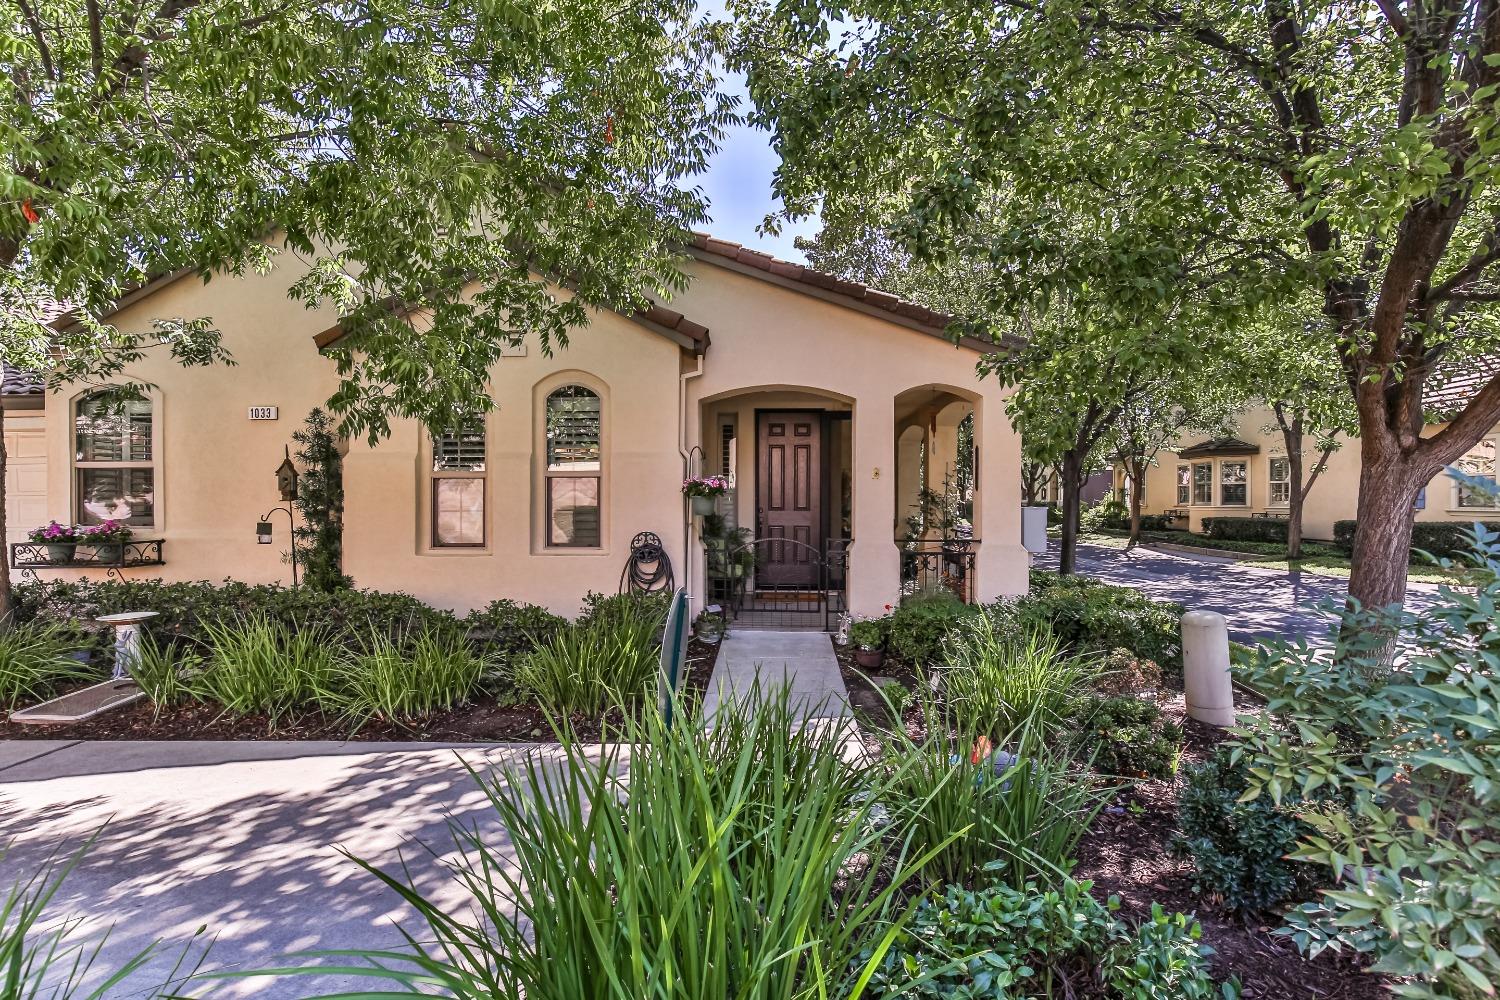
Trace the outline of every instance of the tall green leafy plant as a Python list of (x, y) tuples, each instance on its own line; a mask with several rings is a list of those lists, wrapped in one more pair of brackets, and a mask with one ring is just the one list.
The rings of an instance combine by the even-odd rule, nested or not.
[(1094, 659), (1064, 654), (1057, 639), (1045, 631), (1019, 631), (1010, 616), (996, 612), (969, 616), (959, 622), (946, 645), (940, 680), (944, 717), (962, 735), (999, 739), (1024, 724), (1050, 730), (1067, 718), (1069, 706), (1098, 669)]
[(366, 868), (415, 907), (424, 925), (400, 950), (357, 950), (333, 956), (342, 972), (468, 1000), (657, 1000), (858, 998), (903, 917), (896, 889), (920, 870), (922, 860), (890, 856), (872, 811), (887, 789), (876, 777), (844, 760), (840, 732), (800, 728), (787, 688), (754, 691), (721, 707), (711, 726), (666, 724), (650, 711), (599, 746), (564, 738), (556, 756), (532, 756), (510, 773), (479, 779), (505, 835), (455, 823), (460, 856), (452, 869), (476, 905), (447, 912), (398, 874)]
[[(1378, 970), (1409, 978), (1400, 994), (1423, 998), (1489, 996), (1500, 984), (1500, 614), (1500, 536), (1476, 525), (1469, 568), (1481, 582), (1473, 592), (1443, 587), (1431, 607), (1403, 620), (1387, 611), (1345, 610), (1338, 645), (1332, 650), (1284, 644), (1260, 653), (1242, 675), (1267, 698), (1266, 711), (1242, 722), (1236, 753), (1249, 764), (1245, 800), (1331, 797), (1349, 808), (1303, 808), (1300, 817), (1312, 826), (1291, 857), (1322, 864), (1344, 883), (1291, 913), (1288, 933), (1312, 954), (1329, 948), (1371, 954)], [(1387, 646), (1398, 625), (1403, 658), (1391, 665)]]
[(294, 432), (292, 438), (300, 446), (295, 456), (302, 468), (298, 481), (296, 506), (302, 516), (302, 523), (294, 529), (294, 542), (302, 568), (302, 582), (311, 588), (327, 591), (350, 587), (353, 581), (342, 572), (343, 465), (331, 417), (322, 408), (315, 408), (309, 413), (304, 427)]
[(10, 630), (0, 630), (0, 709), (10, 710), (29, 702), (38, 701), (56, 692), (60, 686), (99, 677), (102, 671), (81, 661), (71, 654), (80, 647), (76, 633), (58, 625), (42, 623), (19, 626)]

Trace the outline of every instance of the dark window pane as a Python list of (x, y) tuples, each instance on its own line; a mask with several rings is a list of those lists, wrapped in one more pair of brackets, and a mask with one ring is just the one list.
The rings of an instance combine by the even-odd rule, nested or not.
[(596, 547), (600, 545), (599, 482), (598, 477), (559, 477), (548, 479), (547, 544), (553, 546)]
[(565, 386), (549, 395), (546, 406), (547, 467), (551, 471), (597, 471), (600, 467), (601, 445), (601, 402), (596, 394), (581, 386)]
[(482, 426), (475, 425), (458, 431), (433, 436), (433, 472), (454, 471), (481, 472), (485, 470), (486, 452), (485, 434)]
[(97, 524), (107, 520), (114, 520), (137, 526), (150, 525), (154, 517), (154, 475), (151, 469), (127, 468), (78, 469), (79, 483), (79, 502), (78, 521), (83, 524)]
[(93, 397), (79, 403), (76, 421), (76, 459), (81, 462), (149, 462), (152, 458), (152, 414), (150, 400), (117, 401), (101, 397)]
[(434, 521), (434, 544), (441, 546), (482, 546), (485, 539), (484, 479), (452, 478), (434, 479), (433, 515)]

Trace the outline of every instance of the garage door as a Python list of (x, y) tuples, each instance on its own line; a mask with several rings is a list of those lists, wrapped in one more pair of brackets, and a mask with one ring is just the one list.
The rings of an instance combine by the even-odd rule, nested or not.
[(7, 464), (5, 480), (7, 541), (23, 541), (26, 532), (48, 520), (46, 490), (46, 459), (43, 415), (12, 411), (5, 415), (5, 441)]

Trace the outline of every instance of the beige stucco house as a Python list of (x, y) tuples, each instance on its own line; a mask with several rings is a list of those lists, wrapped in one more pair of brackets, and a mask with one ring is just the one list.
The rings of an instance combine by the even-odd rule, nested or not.
[[(1173, 514), (1174, 526), (1199, 532), (1205, 518), (1224, 516), (1287, 516), (1292, 485), (1284, 439), (1268, 406), (1256, 405), (1242, 411), (1228, 436), (1206, 439), (1199, 435), (1186, 435), (1175, 450), (1163, 451), (1147, 472), (1142, 507), (1145, 514)], [(1307, 497), (1304, 512), (1304, 536), (1311, 539), (1332, 540), (1336, 521), (1356, 518), (1360, 471), (1360, 450), (1358, 438), (1342, 438)], [(1494, 498), (1468, 489), (1445, 473), (1429, 482), (1417, 502), (1416, 520), (1466, 522), (1500, 518)], [(1490, 372), (1487, 368), (1467, 378), (1455, 378), (1427, 398), (1429, 412), (1444, 414), (1460, 407)], [(1499, 426), (1457, 464), (1471, 475), (1494, 479), (1500, 434)], [(1304, 476), (1309, 473), (1321, 454), (1316, 440), (1307, 434), (1303, 450)], [(1123, 494), (1125, 482), (1123, 471), (1116, 469), (1117, 485)], [(1436, 434), (1445, 424), (1431, 423), (1425, 433)]]
[[(668, 304), (630, 315), (600, 310), (555, 356), (517, 347), (491, 371), (495, 408), (479, 428), (435, 439), (415, 422), (400, 423), (380, 445), (348, 442), (345, 463), (344, 568), (361, 587), (404, 592), (461, 611), (507, 596), (572, 614), (587, 591), (616, 592), (638, 533), (659, 535), (679, 583), (702, 605), (716, 594), (700, 536), (704, 523), (680, 492), (684, 474), (730, 474), (735, 487), (718, 512), (758, 537), (759, 565), (744, 591), (775, 590), (821, 628), (841, 609), (876, 615), (912, 582), (914, 546), (898, 544), (919, 489), (956, 465), (960, 423), (976, 454), (971, 543), (959, 555), (941, 550), (932, 564), (946, 580), (961, 572), (964, 597), (978, 601), (1025, 591), (1028, 562), (1020, 538), (1019, 439), (1004, 411), (1004, 389), (976, 375), (976, 361), (994, 345), (946, 339), (947, 318), (901, 299), (702, 235), (688, 250), (689, 288)], [(111, 320), (123, 329), (141, 329), (162, 316), (211, 317), (236, 367), (181, 370), (166, 359), (143, 360), (126, 374), (159, 387), (124, 416), (101, 420), (85, 391), (46, 393), (12, 372), (4, 388), (9, 542), (45, 521), (91, 523), (110, 517), (127, 519), (137, 540), (161, 540), (161, 564), (114, 570), (133, 579), (287, 581), (285, 517), (273, 521), (277, 545), (257, 545), (257, 523), (279, 501), (274, 474), (294, 429), (336, 388), (333, 364), (319, 354), (340, 332), (336, 313), (307, 309), (286, 296), (302, 267), (288, 253), (269, 273), (198, 280), (190, 275), (166, 275), (122, 299)], [(104, 575), (105, 568), (31, 568), (40, 578)]]

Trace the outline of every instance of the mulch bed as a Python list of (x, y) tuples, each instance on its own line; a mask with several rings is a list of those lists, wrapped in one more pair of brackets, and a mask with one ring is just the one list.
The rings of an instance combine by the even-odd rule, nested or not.
[[(1274, 916), (1246, 922), (1194, 891), (1192, 861), (1174, 854), (1170, 847), (1177, 827), (1176, 814), (1180, 777), (1171, 781), (1141, 781), (1118, 793), (1112, 805), (1123, 811), (1102, 812), (1080, 845), (1074, 878), (1091, 881), (1097, 898), (1119, 897), (1122, 914), (1136, 919), (1149, 917), (1153, 901), (1169, 910), (1192, 914), (1202, 926), (1203, 942), (1215, 950), (1212, 961), (1217, 977), (1239, 976), (1245, 1000), (1376, 1000), (1390, 997), (1388, 979), (1364, 972), (1360, 964), (1326, 953), (1311, 961), (1303, 957), (1289, 940), (1273, 933), (1279, 924)], [(1187, 718), (1182, 693), (1173, 691), (1162, 705), (1164, 714), (1185, 726), (1183, 765), (1202, 762), (1225, 735), (1220, 730)], [(853, 708), (867, 720), (891, 721), (876, 687), (854, 663), (851, 649), (835, 647)], [(910, 690), (921, 682), (913, 669), (888, 659), (878, 675), (894, 678)], [(902, 723), (913, 736), (921, 734), (920, 720), (909, 713)], [(866, 746), (873, 754), (880, 751), (880, 737), (867, 735)], [(1251, 698), (1242, 695), (1247, 710), (1255, 706)]]
[[(0, 721), (0, 740), (185, 740), (216, 741), (239, 740), (390, 742), (554, 742), (557, 736), (545, 713), (535, 704), (500, 704), (483, 700), (409, 724), (370, 722), (351, 734), (348, 721), (314, 712), (280, 721), (273, 727), (268, 716), (226, 716), (215, 706), (191, 702), (166, 708), (158, 715), (154, 707), (145, 701), (80, 723), (64, 725), (24, 725)], [(682, 680), (683, 697), (691, 701), (705, 690), (719, 647), (694, 638), (689, 645), (686, 676)], [(574, 737), (585, 742), (598, 741), (608, 723), (620, 720), (578, 716), (571, 720)]]

